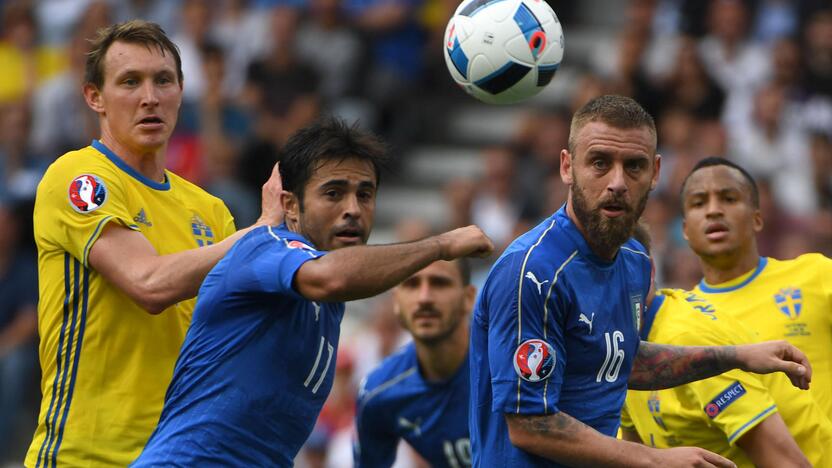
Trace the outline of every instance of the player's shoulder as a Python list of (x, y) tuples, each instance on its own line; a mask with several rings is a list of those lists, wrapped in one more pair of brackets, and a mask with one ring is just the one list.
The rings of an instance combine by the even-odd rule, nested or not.
[(553, 267), (558, 268), (571, 260), (577, 253), (557, 220), (554, 214), (514, 240), (495, 263), (493, 270), (510, 275), (519, 275), (525, 271), (544, 268), (546, 272)]
[(635, 257), (641, 259), (645, 259), (649, 261), (649, 255), (646, 248), (637, 240), (633, 238), (629, 238), (621, 247), (621, 253), (626, 256), (631, 257)]
[(198, 185), (169, 170), (164, 170), (171, 187), (176, 187), (176, 189), (185, 193), (189, 197), (196, 197), (200, 198), (202, 202), (216, 204), (224, 204), (224, 202), (219, 198), (211, 194)]
[(54, 182), (63, 179), (72, 179), (85, 174), (102, 177), (112, 177), (116, 175), (116, 168), (108, 159), (92, 146), (88, 146), (77, 150), (70, 151), (64, 154), (51, 163), (45, 172), (42, 180), (49, 182)]
[(718, 313), (714, 305), (702, 296), (694, 292), (680, 289), (660, 289), (656, 295), (662, 299), (660, 309), (656, 313), (660, 316), (655, 320), (660, 324), (655, 330), (664, 337), (664, 342), (669, 344), (684, 345), (717, 345), (735, 343), (732, 334), (738, 337), (744, 336), (745, 330), (739, 329), (730, 315)]
[(776, 266), (801, 270), (808, 268), (817, 268), (828, 269), (832, 268), (832, 259), (820, 253), (805, 253), (793, 259), (787, 260), (783, 260), (769, 259), (770, 262)]
[(374, 369), (367, 375), (362, 383), (359, 393), (359, 401), (363, 408), (369, 405), (377, 405), (389, 399), (394, 398), (398, 390), (409, 387), (410, 380), (419, 377), (417, 360), (413, 343), (409, 343), (396, 352), (386, 358)]

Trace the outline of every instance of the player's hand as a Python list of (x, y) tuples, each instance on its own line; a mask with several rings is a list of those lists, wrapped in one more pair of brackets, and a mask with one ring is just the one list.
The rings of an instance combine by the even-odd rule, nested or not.
[(721, 456), (704, 449), (693, 447), (679, 447), (667, 449), (659, 449), (656, 451), (658, 460), (656, 461), (655, 466), (671, 468), (711, 468), (715, 467), (722, 468), (736, 468), (736, 465), (731, 461)]
[(796, 387), (807, 390), (811, 381), (812, 371), (808, 358), (803, 352), (786, 341), (781, 340), (737, 346), (736, 350), (740, 369), (759, 374), (771, 373), (780, 371), (785, 373)]
[(269, 178), (262, 187), (262, 196), (261, 215), (256, 224), (261, 225), (277, 225), (283, 223), (283, 212), (281, 200), (281, 195), (283, 191), (282, 182), (279, 170), (279, 163), (276, 163)]
[(482, 232), (480, 228), (474, 225), (470, 225), (465, 227), (446, 232), (437, 236), (440, 243), (440, 255), (442, 260), (452, 260), (460, 257), (471, 256), (486, 257), (494, 251), (494, 246), (491, 240)]

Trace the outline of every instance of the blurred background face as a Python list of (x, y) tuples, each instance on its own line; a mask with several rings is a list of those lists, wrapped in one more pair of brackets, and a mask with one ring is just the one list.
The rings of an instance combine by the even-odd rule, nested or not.
[[(658, 173), (657, 158), (654, 162), (655, 147), (654, 136), (647, 128), (621, 129), (610, 126), (602, 122), (589, 122), (580, 129), (576, 140), (575, 155), (570, 157), (571, 163), (569, 180), (564, 181), (570, 185), (570, 200), (575, 214), (582, 225), (591, 245), (598, 245), (605, 251), (615, 250), (631, 236), (634, 227), (646, 205), (648, 194), (655, 185)], [(560, 169), (563, 176), (566, 167)]]
[(721, 165), (700, 169), (690, 177), (683, 193), (684, 215), (684, 235), (692, 250), (699, 256), (707, 260), (734, 255), (747, 249), (754, 241), (755, 234), (762, 229), (762, 219), (759, 209), (755, 208), (752, 201), (750, 187), (738, 170)]
[(402, 326), (408, 330), (417, 342), (434, 343), (442, 340), (452, 335), (466, 318), (473, 305), (474, 289), (471, 285), (464, 285), (459, 267), (453, 262), (437, 261), (407, 279), (393, 290), (394, 308)]
[(307, 238), (312, 241), (316, 248), (323, 250), (332, 250), (343, 247), (365, 244), (369, 236), (375, 214), (376, 186), (376, 174), (374, 168), (370, 162), (354, 158), (327, 160), (315, 169), (304, 190), (304, 198), (298, 212), (287, 214), (297, 218), (301, 233)]

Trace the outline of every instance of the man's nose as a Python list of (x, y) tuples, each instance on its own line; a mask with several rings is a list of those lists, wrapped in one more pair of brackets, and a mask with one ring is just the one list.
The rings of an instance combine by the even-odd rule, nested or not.
[(616, 195), (623, 195), (627, 190), (624, 168), (621, 164), (615, 164), (610, 172), (607, 186), (607, 190), (614, 193)]

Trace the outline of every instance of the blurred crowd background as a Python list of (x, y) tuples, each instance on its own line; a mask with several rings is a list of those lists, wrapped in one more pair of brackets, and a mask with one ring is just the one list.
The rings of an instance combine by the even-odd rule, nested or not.
[[(827, 0), (548, 0), (563, 23), (566, 42), (564, 61), (552, 84), (538, 97), (518, 107), (484, 106), (464, 94), (449, 78), (441, 51), (445, 24), (458, 4), (457, 0), (0, 0), (0, 465), (19, 466), (34, 429), (40, 396), (37, 354), (37, 298), (36, 253), (31, 234), (33, 197), (40, 177), (53, 159), (98, 137), (97, 117), (85, 106), (81, 93), (87, 39), (109, 23), (140, 17), (159, 23), (181, 49), (185, 92), (179, 122), (169, 147), (169, 168), (224, 199), (242, 228), (259, 215), (259, 191), (288, 136), (321, 115), (337, 115), (379, 133), (389, 142), (395, 163), (381, 184), (373, 243), (415, 239), (436, 231), (472, 223), (479, 224), (500, 248), (564, 203), (567, 189), (559, 178), (559, 152), (566, 144), (571, 113), (591, 97), (605, 93), (627, 94), (639, 101), (656, 118), (663, 165), (660, 186), (652, 195), (643, 219), (650, 225), (660, 285), (690, 288), (700, 279), (699, 265), (682, 237), (678, 193), (681, 180), (702, 156), (723, 155), (745, 166), (759, 181), (765, 228), (759, 239), (761, 254), (786, 259), (812, 250), (832, 255), (832, 4)], [(357, 386), (368, 371), (407, 340), (393, 315), (388, 295), (348, 305), (334, 387), (314, 432), (298, 461), (298, 466), (351, 466), (351, 429)], [(420, 466), (415, 456), (403, 448), (399, 466)], [(476, 278), (482, 280), (495, 256), (476, 265)]]

